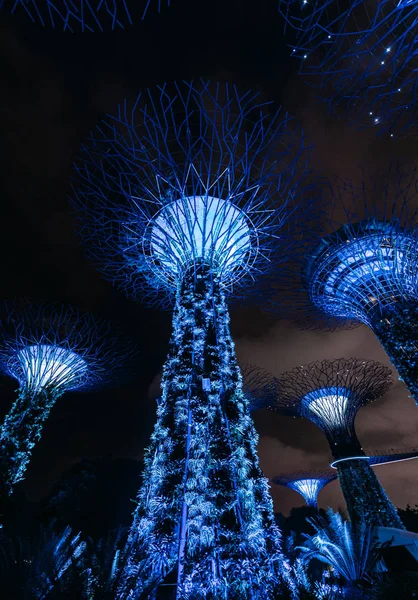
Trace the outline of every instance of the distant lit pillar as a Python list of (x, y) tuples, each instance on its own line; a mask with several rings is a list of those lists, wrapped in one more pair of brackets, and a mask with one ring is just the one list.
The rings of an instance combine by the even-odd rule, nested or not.
[(339, 360), (315, 362), (303, 367), (299, 367), (280, 376), (278, 382), (278, 397), (272, 408), (286, 414), (305, 417), (321, 428), (327, 438), (334, 460), (331, 466), (336, 468), (351, 522), (364, 522), (375, 525), (403, 528), (401, 520), (374, 473), (356, 435), (354, 423), (358, 409), (368, 402), (381, 396), (389, 389), (391, 382), (390, 370), (376, 362), (351, 359), (337, 359)]

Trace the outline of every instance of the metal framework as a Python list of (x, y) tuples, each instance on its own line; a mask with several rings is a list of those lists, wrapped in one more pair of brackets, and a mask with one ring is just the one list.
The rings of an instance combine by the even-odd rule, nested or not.
[(48, 304), (34, 304), (22, 299), (3, 305), (2, 313), (0, 351), (0, 369), (19, 383), (18, 396), (0, 428), (1, 497), (11, 493), (15, 484), (23, 478), (31, 456), (32, 449), (41, 436), (43, 427), (55, 402), (64, 392), (93, 389), (121, 381), (127, 375), (134, 353), (133, 345), (114, 333), (108, 322), (80, 312), (74, 308)]
[(326, 485), (337, 478), (337, 471), (329, 469), (322, 471), (301, 471), (290, 474), (286, 474), (275, 477), (271, 480), (274, 484), (287, 487), (299, 493), (304, 499), (307, 505), (318, 509), (318, 505), (317, 501), (319, 493)]
[(122, 29), (145, 17), (148, 11), (155, 10), (159, 11), (163, 5), (170, 5), (171, 0), (28, 0), (0, 0), (0, 10), (7, 11), (15, 15), (28, 18), (44, 27), (60, 28), (66, 31), (74, 32), (78, 31), (87, 32)]
[(373, 126), (381, 133), (396, 134), (406, 132), (417, 123), (417, 47), (418, 3), (414, 0), (382, 0), (374, 2), (363, 0), (311, 0), (307, 2), (291, 0), (280, 0), (279, 9), (285, 17), (286, 23), (297, 36), (291, 53), (301, 59), (301, 74), (316, 76), (309, 81), (318, 84), (323, 96), (333, 109), (343, 108), (353, 123), (363, 126)]
[(206, 264), (228, 295), (259, 293), (253, 284), (263, 273), (274, 271), (291, 256), (303, 253), (304, 245), (300, 240), (305, 222), (312, 218), (309, 199), (313, 187), (307, 172), (308, 149), (302, 133), (288, 124), (293, 120), (284, 112), (271, 110), (270, 103), (262, 103), (251, 91), (240, 95), (235, 87), (207, 82), (185, 83), (166, 85), (139, 95), (133, 106), (122, 105), (115, 117), (111, 116), (98, 127), (82, 150), (76, 169), (73, 202), (81, 215), (82, 234), (90, 257), (105, 276), (118, 285), (130, 296), (150, 299), (151, 303), (172, 306), (179, 285), (188, 269), (199, 262)]
[(210, 596), (236, 599), (271, 598), (278, 584), (281, 554), (267, 482), (260, 471), (256, 449), (257, 437), (249, 412), (230, 332), (226, 298), (257, 290), (253, 280), (284, 262), (289, 254), (303, 249), (299, 243), (303, 217), (310, 218), (307, 179), (306, 150), (301, 133), (288, 126), (289, 117), (258, 101), (254, 93), (239, 94), (235, 87), (205, 82), (183, 83), (144, 92), (132, 107), (121, 106), (116, 117), (110, 117), (91, 135), (76, 166), (73, 203), (81, 218), (82, 233), (91, 257), (102, 272), (130, 295), (159, 304), (174, 305), (173, 328), (168, 357), (163, 369), (162, 396), (157, 413), (157, 421), (145, 462), (144, 478), (129, 538), (129, 557), (119, 597), (128, 598), (157, 590), (161, 583), (175, 585), (177, 598), (194, 600)]
[(272, 409), (287, 415), (308, 418), (324, 431), (334, 459), (332, 466), (336, 466), (342, 491), (345, 498), (349, 515), (352, 521), (364, 521), (385, 526), (402, 527), (402, 523), (371, 468), (369, 461), (355, 433), (354, 421), (358, 410), (367, 403), (385, 395), (392, 383), (391, 371), (379, 363), (372, 361), (353, 359), (339, 359), (331, 361), (327, 360), (298, 367), (278, 377), (278, 397)]

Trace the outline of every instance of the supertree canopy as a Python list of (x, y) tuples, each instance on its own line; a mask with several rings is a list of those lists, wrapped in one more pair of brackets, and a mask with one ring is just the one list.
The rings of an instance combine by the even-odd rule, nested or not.
[(394, 132), (406, 131), (417, 121), (416, 89), (417, 69), (417, 45), (418, 3), (414, 0), (353, 0), (349, 2), (342, 0), (311, 0), (307, 2), (296, 0), (280, 0), (279, 9), (285, 17), (286, 24), (297, 34), (292, 53), (301, 59), (301, 73), (315, 76), (315, 80), (322, 89), (323, 94), (333, 108), (341, 104), (355, 124), (375, 126), (380, 131), (388, 132), (393, 136)]
[(373, 330), (414, 398), (418, 403), (418, 374), (417, 321), (418, 295), (417, 180), (416, 169), (392, 167), (385, 174), (370, 178), (363, 176), (360, 183), (337, 179), (330, 184), (335, 203), (344, 216), (332, 222), (333, 233), (324, 237), (293, 270), (293, 275), (284, 279), (278, 290), (274, 308), (279, 314), (297, 322), (303, 327), (322, 326), (330, 328), (351, 326), (361, 322)]
[(44, 26), (54, 27), (73, 32), (82, 31), (86, 32), (101, 31), (112, 29), (122, 29), (145, 17), (148, 11), (160, 10), (163, 5), (169, 6), (171, 0), (0, 0), (0, 10), (19, 16), (25, 17)]
[[(76, 167), (74, 203), (82, 219), (84, 237), (94, 261), (105, 274), (132, 295), (143, 298), (149, 290), (156, 302), (174, 303), (173, 330), (162, 380), (162, 398), (157, 409), (157, 421), (145, 461), (143, 480), (129, 538), (129, 557), (120, 598), (153, 597), (160, 584), (176, 586), (177, 598), (192, 599), (208, 598), (249, 599), (272, 597), (281, 568), (280, 544), (267, 482), (260, 471), (256, 448), (257, 440), (230, 333), (226, 297), (255, 289), (254, 279), (284, 260), (287, 252), (296, 250), (301, 212), (297, 210), (304, 191), (300, 174), (306, 170), (303, 136), (289, 125), (287, 115), (271, 112), (250, 93), (240, 95), (234, 87), (201, 82), (166, 85), (141, 95), (131, 109), (125, 105), (94, 132)], [(302, 211), (309, 214), (308, 203)]]
[(17, 380), (19, 384), (18, 396), (0, 428), (0, 458), (1, 480), (0, 494), (2, 498), (11, 493), (15, 484), (23, 479), (34, 446), (41, 436), (43, 427), (56, 400), (67, 391), (93, 389), (120, 380), (133, 354), (133, 345), (111, 332), (111, 324), (69, 307), (46, 304), (33, 304), (26, 301), (17, 301), (3, 305), (4, 315), (1, 326), (0, 367), (3, 372)]
[(337, 474), (335, 470), (328, 469), (320, 472), (308, 471), (302, 471), (295, 473), (278, 476), (272, 479), (273, 483), (287, 487), (299, 493), (304, 499), (307, 505), (316, 508), (318, 507), (317, 501), (319, 492), (329, 483), (337, 478)]
[(311, 302), (324, 313), (347, 320), (357, 320), (372, 328), (414, 398), (418, 402), (418, 358), (417, 335), (418, 297), (418, 242), (415, 231), (408, 231), (395, 221), (381, 222), (372, 219), (352, 224), (347, 224), (323, 240), (310, 258), (305, 275)]
[(301, 366), (280, 376), (278, 380), (278, 397), (272, 408), (284, 414), (308, 418), (323, 430), (327, 438), (334, 460), (331, 466), (336, 466), (340, 483), (350, 518), (353, 522), (362, 520), (368, 523), (382, 526), (403, 527), (395, 509), (386, 495), (372, 469), (355, 433), (354, 422), (357, 411), (365, 404), (384, 395), (392, 383), (391, 370), (376, 362), (353, 359), (339, 359), (314, 362), (306, 366)]

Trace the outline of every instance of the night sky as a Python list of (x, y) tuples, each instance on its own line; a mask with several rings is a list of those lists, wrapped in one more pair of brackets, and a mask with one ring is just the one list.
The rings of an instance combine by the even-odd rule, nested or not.
[[(114, 113), (123, 98), (133, 99), (144, 88), (172, 80), (204, 78), (235, 83), (243, 91), (249, 88), (260, 92), (261, 98), (281, 104), (299, 120), (314, 148), (312, 164), (321, 175), (356, 176), (359, 163), (371, 171), (385, 167), (394, 156), (414, 161), (414, 139), (378, 141), (372, 131), (360, 134), (348, 128), (344, 121), (329, 117), (312, 90), (296, 76), (297, 65), (291, 62), (275, 0), (218, 0), (204, 3), (193, 0), (172, 0), (172, 6), (123, 31), (82, 35), (49, 30), (3, 13), (0, 19), (0, 99), (1, 203), (0, 236), (2, 297), (26, 296), (70, 303), (108, 318), (139, 345), (134, 379), (114, 389), (88, 394), (66, 394), (55, 406), (21, 488), (32, 501), (44, 496), (64, 471), (83, 457), (113, 456), (140, 459), (153, 427), (158, 378), (167, 349), (170, 332), (170, 313), (146, 308), (128, 298), (99, 275), (86, 259), (68, 199), (72, 164), (85, 137), (106, 113)], [(370, 330), (363, 327), (333, 333), (297, 330), (279, 321), (280, 315), (266, 315), (254, 307), (232, 306), (232, 331), (240, 360), (260, 365), (275, 375), (312, 360), (352, 357), (373, 358), (389, 365), (388, 358)], [(330, 452), (323, 434), (310, 423), (261, 412), (254, 418), (260, 434), (260, 461), (267, 477), (294, 470), (327, 467)], [(399, 380), (385, 398), (361, 410), (356, 423), (359, 437), (367, 452), (417, 447), (418, 410)], [(378, 474), (392, 501), (401, 507), (418, 502), (418, 461), (378, 467)], [(280, 487), (273, 490), (275, 509), (285, 512), (304, 501), (294, 492)], [(0, 410), (4, 415), (13, 400), (16, 382), (3, 377), (0, 381)], [(321, 492), (320, 505), (343, 506), (337, 481)]]

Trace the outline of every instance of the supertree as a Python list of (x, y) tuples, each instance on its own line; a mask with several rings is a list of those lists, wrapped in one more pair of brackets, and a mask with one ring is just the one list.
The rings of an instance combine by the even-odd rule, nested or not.
[(44, 303), (39, 304), (18, 300), (3, 306), (4, 317), (1, 324), (0, 365), (2, 372), (16, 379), (19, 384), (18, 396), (0, 428), (0, 467), (1, 471), (0, 496), (3, 499), (12, 493), (14, 485), (23, 479), (34, 447), (41, 436), (43, 427), (57, 399), (67, 391), (77, 391), (96, 388), (121, 380), (129, 371), (129, 362), (135, 350), (132, 344), (113, 332), (110, 324), (89, 314), (84, 314), (71, 307)]
[(354, 423), (357, 412), (363, 405), (384, 395), (392, 383), (391, 371), (378, 362), (353, 359), (339, 359), (314, 362), (306, 366), (301, 366), (281, 375), (278, 380), (278, 398), (271, 408), (283, 414), (307, 418), (320, 427), (326, 436), (334, 459), (331, 465), (337, 468), (338, 476), (350, 519), (354, 522), (364, 521), (370, 524), (403, 528), (395, 509), (382, 488), (355, 433)]
[(303, 471), (277, 476), (272, 478), (272, 482), (277, 485), (285, 486), (299, 493), (304, 499), (307, 505), (314, 508), (318, 508), (317, 500), (319, 492), (329, 483), (337, 478), (337, 471), (330, 469), (320, 471)]
[(383, 0), (371, 2), (367, 0), (314, 0), (307, 2), (296, 0), (280, 0), (279, 9), (285, 17), (285, 21), (296, 34), (296, 40), (291, 53), (301, 59), (301, 74), (316, 76), (310, 83), (317, 83), (332, 108), (341, 105), (355, 124), (377, 127), (379, 132), (387, 132), (392, 136), (397, 132), (407, 131), (417, 120), (417, 50), (418, 2), (414, 0)]
[(331, 185), (333, 198), (341, 214), (332, 223), (333, 233), (326, 235), (314, 249), (308, 251), (306, 257), (278, 287), (274, 307), (282, 317), (298, 322), (301, 327), (322, 326), (330, 328), (348, 327), (360, 322), (371, 328), (386, 351), (414, 399), (418, 403), (418, 366), (417, 329), (418, 293), (417, 186), (418, 178), (416, 170), (392, 165), (384, 175), (368, 178), (362, 174), (360, 183), (335, 179)]
[[(272, 478), (272, 483), (287, 487), (299, 493), (304, 499), (307, 505), (317, 508), (317, 499), (320, 491), (327, 485), (339, 477), (335, 465), (332, 469), (320, 470), (303, 470), (292, 473), (283, 474)], [(418, 450), (414, 449), (405, 449), (401, 451), (395, 451), (385, 454), (375, 454), (367, 456), (368, 463), (373, 466), (377, 466), (410, 460), (415, 460), (418, 456)]]
[(163, 5), (170, 5), (171, 0), (0, 0), (0, 9), (19, 16), (24, 16), (42, 25), (74, 32), (79, 31), (88, 32), (121, 29), (133, 24), (137, 20), (144, 19), (149, 10), (154, 9), (159, 11)]
[(179, 599), (215, 598), (271, 598), (281, 566), (280, 544), (267, 482), (260, 471), (256, 448), (257, 440), (231, 338), (226, 297), (256, 290), (253, 279), (285, 260), (287, 252), (296, 251), (303, 214), (309, 213), (309, 202), (298, 212), (298, 204), (304, 196), (305, 148), (301, 133), (290, 125), (288, 115), (270, 112), (251, 92), (240, 95), (234, 87), (204, 82), (165, 85), (140, 96), (131, 110), (124, 104), (116, 117), (110, 117), (92, 135), (75, 170), (74, 203), (82, 222), (82, 232), (95, 264), (130, 294), (143, 298), (149, 290), (154, 303), (174, 304), (172, 337), (162, 379), (162, 398), (157, 409), (157, 421), (145, 459), (143, 481), (129, 537), (130, 554), (120, 598), (154, 598), (159, 585), (171, 576)]

